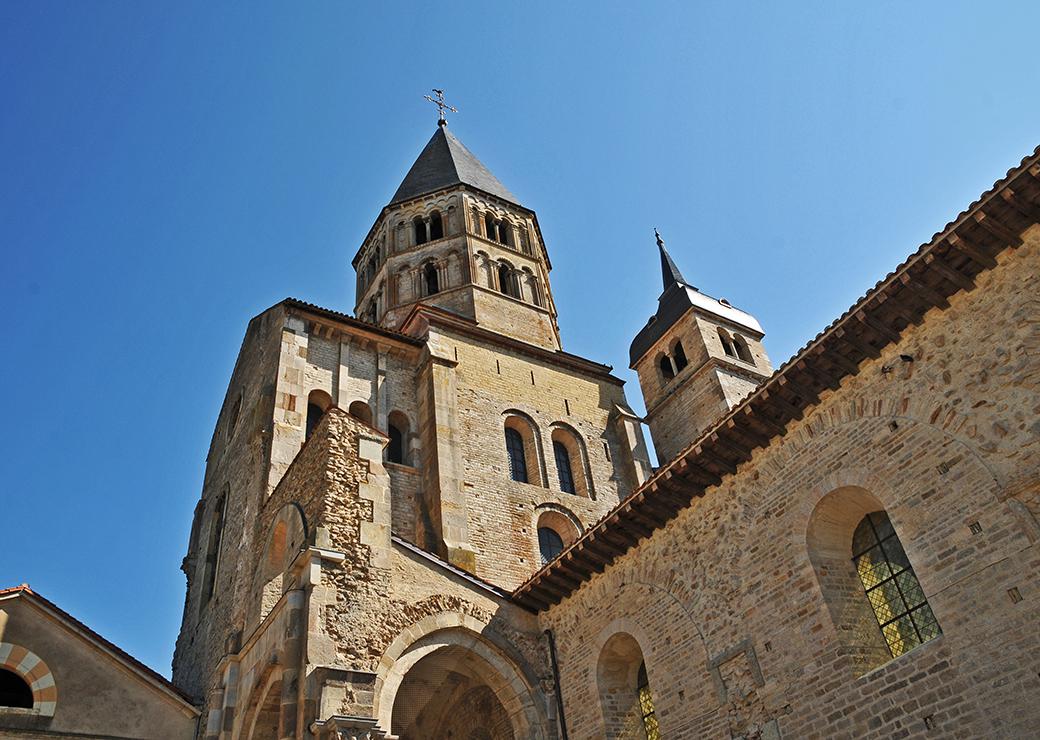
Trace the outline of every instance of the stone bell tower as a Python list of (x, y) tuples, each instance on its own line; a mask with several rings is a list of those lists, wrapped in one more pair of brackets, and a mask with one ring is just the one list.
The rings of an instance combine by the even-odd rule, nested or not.
[(561, 349), (555, 308), (549, 284), (550, 264), (535, 213), (524, 206), (448, 129), (442, 116), (437, 129), (368, 233), (352, 262), (357, 274), (355, 313), (360, 319), (397, 329), (418, 303), (435, 306), (476, 321), (479, 326), (550, 350)]
[(756, 319), (723, 299), (716, 299), (700, 291), (685, 279), (667, 251), (663, 240), (655, 231), (661, 262), (663, 289), (657, 310), (630, 345), (630, 367), (637, 371), (647, 411), (646, 416), (660, 464), (666, 463), (692, 442), (713, 422), (736, 405), (773, 372), (761, 340), (765, 334)]

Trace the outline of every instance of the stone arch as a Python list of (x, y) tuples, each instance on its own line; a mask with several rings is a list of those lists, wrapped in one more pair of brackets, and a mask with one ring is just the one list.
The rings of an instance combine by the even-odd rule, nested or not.
[(284, 505), (280, 508), (267, 529), (265, 550), (258, 569), (259, 580), (260, 618), (262, 622), (284, 593), (286, 572), (296, 556), (309, 540), (305, 514), (299, 504), (292, 502)]
[(656, 364), (664, 381), (667, 382), (674, 378), (676, 374), (675, 368), (669, 355), (664, 352), (660, 352), (657, 357)]
[[(503, 412), (503, 425), (505, 430), (514, 429), (519, 433), (523, 444), (527, 476), (526, 483), (547, 487), (542, 449), (541, 434), (537, 422), (528, 414), (517, 409), (508, 409)], [(502, 449), (506, 454), (505, 469), (508, 475), (509, 470), (508, 439)]]
[(326, 412), (334, 405), (331, 396), (325, 390), (315, 389), (308, 394), (306, 418), (305, 439), (309, 439), (314, 430), (318, 425)]
[(594, 653), (595, 659), (595, 685), (603, 722), (603, 731), (606, 738), (622, 738), (639, 737), (644, 733), (643, 718), (639, 703), (638, 682), (640, 671), (647, 662), (645, 649), (650, 643), (644, 631), (627, 618), (613, 621), (600, 633)]
[(385, 453), (387, 461), (403, 465), (411, 465), (411, 426), (409, 418), (402, 411), (394, 410), (389, 413), (387, 419), (387, 432), (389, 441), (385, 449)]
[(255, 683), (246, 706), (240, 736), (244, 740), (279, 740), (286, 735), (282, 733), (281, 699), (282, 689), (282, 668), (277, 665), (270, 665), (261, 674), (259, 680)]
[(32, 712), (38, 716), (47, 717), (54, 717), (58, 693), (53, 674), (45, 662), (37, 655), (26, 648), (12, 643), (0, 642), (0, 669), (9, 671), (25, 681), (32, 695)]
[(546, 738), (547, 718), (537, 700), (533, 687), (537, 685), (536, 677), (487, 631), (487, 625), (472, 616), (456, 612), (448, 612), (428, 616), (402, 631), (381, 657), (374, 687), (374, 713), (382, 728), (393, 728), (394, 703), (409, 671), (425, 658), (447, 649), (467, 652), (491, 668), (486, 676), (489, 686), (510, 717), (514, 737), (518, 740)]
[(493, 262), (487, 253), (479, 250), (475, 255), (477, 282), (481, 285), (495, 290), (495, 275)]
[(737, 358), (748, 363), (754, 364), (754, 359), (748, 341), (741, 334), (733, 333), (733, 345)]
[[(563, 507), (556, 505), (543, 504), (535, 508), (533, 515), (536, 551), (539, 557), (535, 562), (539, 562), (543, 566), (555, 558), (561, 552), (574, 543), (582, 533), (582, 526), (575, 515)], [(559, 538), (558, 544), (559, 552), (553, 548), (543, 535), (542, 529), (549, 530)]]
[(498, 260), (497, 267), (497, 272), (499, 291), (508, 296), (521, 300), (522, 296), (520, 288), (520, 282), (517, 276), (517, 271), (514, 265), (507, 260)]
[(670, 345), (670, 353), (676, 374), (682, 371), (688, 364), (688, 360), (682, 343), (680, 338), (675, 338)]
[(595, 492), (590, 469), (587, 448), (582, 435), (573, 427), (563, 422), (556, 421), (550, 425), (551, 431), (550, 435), (554, 453), (553, 459), (557, 466), (558, 475), (561, 479), (561, 490), (563, 489), (562, 476), (558, 465), (563, 462), (558, 445), (566, 451), (573, 481), (574, 494), (591, 499), (595, 499)]
[(373, 414), (370, 406), (367, 402), (360, 400), (355, 400), (349, 404), (348, 413), (369, 426), (373, 426)]

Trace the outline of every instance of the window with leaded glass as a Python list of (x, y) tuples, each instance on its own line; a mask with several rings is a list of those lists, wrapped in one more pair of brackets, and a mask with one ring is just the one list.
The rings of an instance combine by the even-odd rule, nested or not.
[(507, 452), (509, 460), (510, 477), (515, 481), (527, 483), (528, 477), (523, 438), (519, 431), (510, 427), (505, 428), (505, 439)]
[(556, 557), (563, 551), (564, 547), (563, 541), (561, 537), (554, 529), (547, 527), (539, 527), (538, 531), (539, 549), (541, 561), (541, 565), (545, 565)]
[(573, 494), (576, 493), (575, 485), (571, 465), (570, 455), (566, 446), (558, 440), (554, 440), (553, 445), (554, 455), (559, 479), (560, 491)]
[(853, 562), (864, 587), (870, 604), (892, 656), (897, 657), (942, 633), (940, 628), (887, 514), (883, 511), (869, 513), (856, 528), (853, 538)]
[(648, 740), (660, 740), (661, 734), (649, 685), (645, 662), (640, 665), (637, 682), (637, 689), (639, 705), (644, 729)]

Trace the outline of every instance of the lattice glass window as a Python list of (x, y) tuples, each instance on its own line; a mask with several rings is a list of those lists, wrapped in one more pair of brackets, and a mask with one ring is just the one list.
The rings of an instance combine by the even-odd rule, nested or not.
[(554, 455), (558, 473), (560, 488), (562, 492), (574, 494), (576, 492), (574, 480), (572, 472), (570, 456), (569, 452), (564, 444), (557, 440), (553, 440), (553, 445)]
[(880, 511), (869, 514), (860, 522), (853, 536), (853, 561), (866, 592), (867, 597), (892, 656), (897, 657), (942, 633), (940, 628), (887, 514)]
[(538, 527), (538, 534), (539, 548), (541, 563), (543, 566), (558, 556), (564, 550), (564, 544), (560, 535), (554, 529), (547, 527)]
[(640, 665), (637, 682), (638, 697), (643, 726), (648, 740), (661, 740), (661, 734), (649, 685), (645, 662)]
[(510, 476), (512, 480), (525, 483), (528, 482), (528, 477), (523, 439), (519, 431), (508, 426), (505, 430), (505, 439), (509, 462)]

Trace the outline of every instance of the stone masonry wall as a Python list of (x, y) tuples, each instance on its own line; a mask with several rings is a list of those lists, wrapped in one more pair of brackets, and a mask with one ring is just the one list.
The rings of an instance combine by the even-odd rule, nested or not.
[[(953, 296), (948, 310), (931, 309), (923, 321), (807, 412), (805, 418), (667, 525), (542, 617), (556, 635), (569, 733), (576, 738), (602, 735), (603, 720), (597, 685), (600, 649), (613, 634), (626, 631), (641, 645), (664, 737), (774, 737), (777, 729), (786, 737), (1028, 737), (1040, 726), (1040, 601), (1037, 494), (1040, 489), (1040, 299), (1040, 227), (1033, 227), (1021, 248), (1004, 251), (996, 268), (978, 276), (976, 289)], [(810, 554), (809, 528), (821, 499), (835, 491), (865, 491), (887, 510), (944, 634), (867, 672), (849, 645), (856, 636), (834, 628), (845, 619), (825, 596)]]

